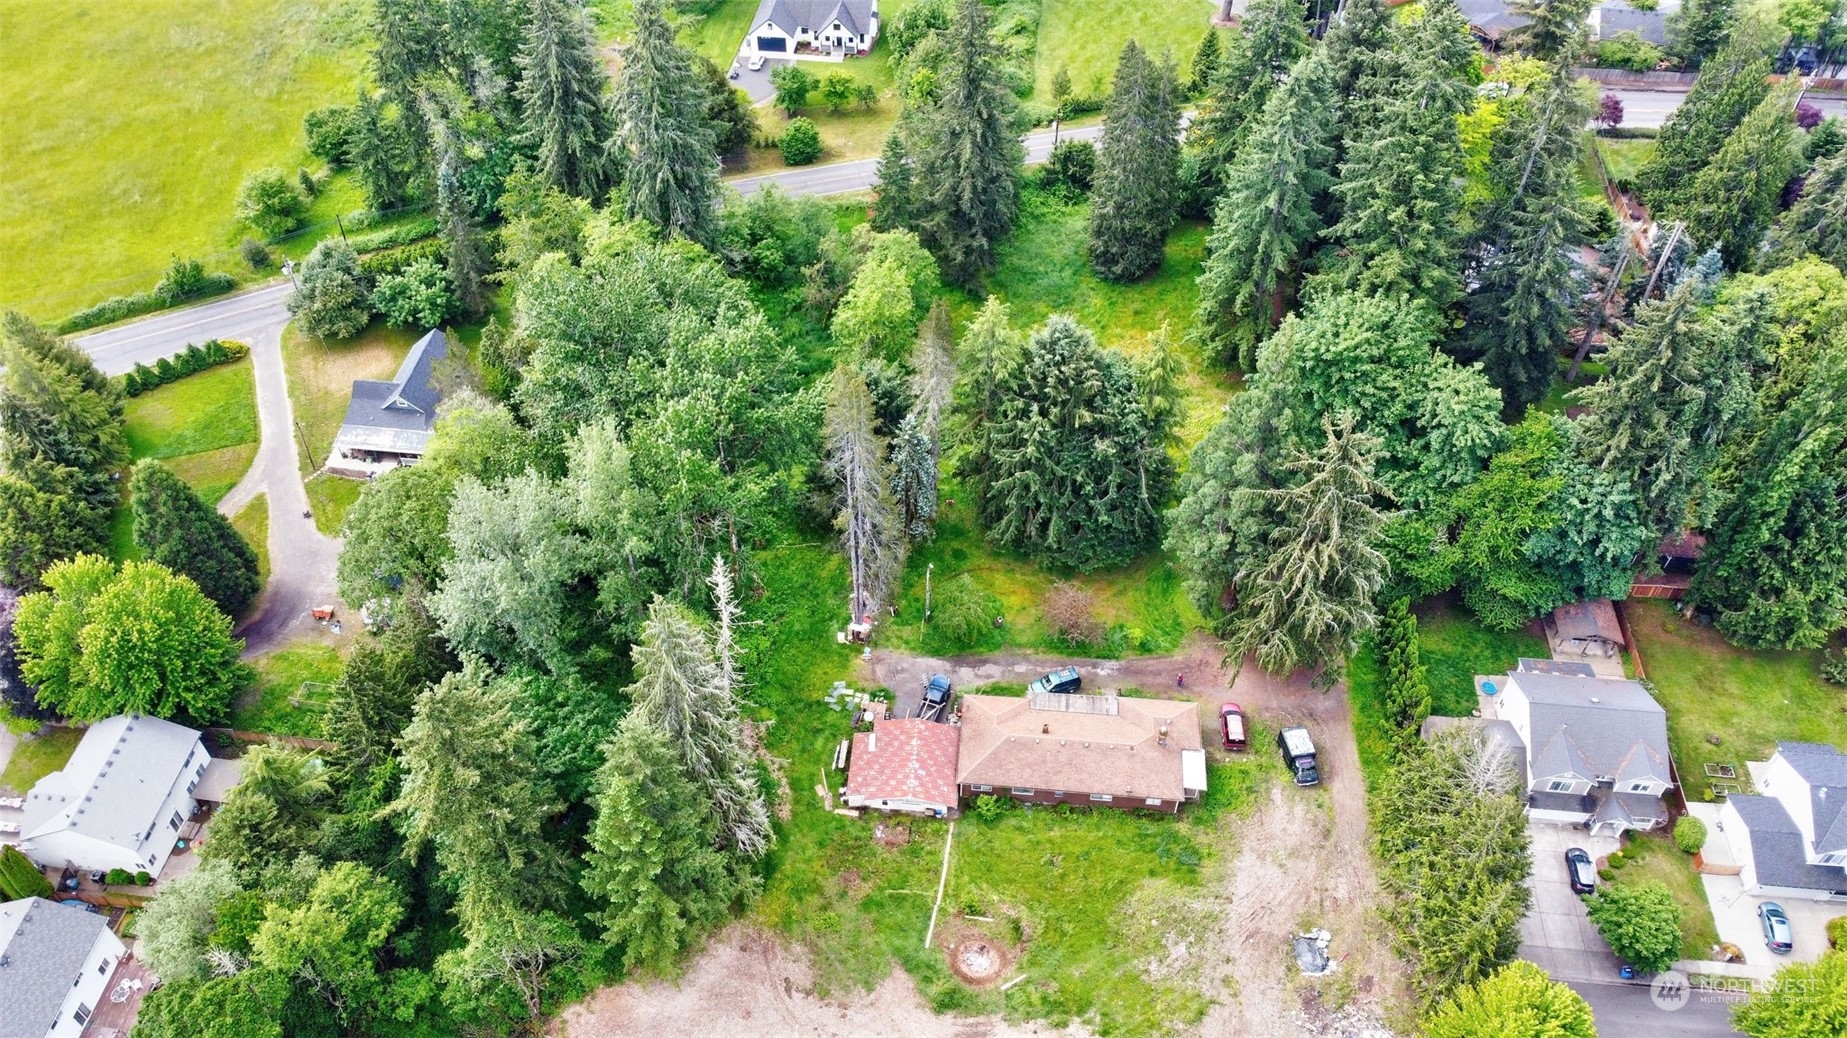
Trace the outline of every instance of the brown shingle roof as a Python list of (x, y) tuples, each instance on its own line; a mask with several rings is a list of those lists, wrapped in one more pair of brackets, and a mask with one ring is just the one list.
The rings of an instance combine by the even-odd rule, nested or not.
[[(1133, 698), (1048, 695), (1035, 699), (966, 694), (962, 701), (959, 783), (1181, 800), (1185, 798), (1181, 751), (1202, 749), (1197, 703)], [(1086, 712), (1038, 707), (1088, 704), (1104, 712)], [(1165, 744), (1161, 743), (1161, 728), (1167, 728)]]
[(1612, 603), (1607, 597), (1566, 603), (1554, 610), (1551, 617), (1559, 641), (1601, 640), (1620, 647), (1625, 645), (1622, 630)]
[(854, 735), (845, 794), (874, 800), (907, 798), (930, 804), (953, 806), (957, 803), (956, 770), (958, 751), (958, 730), (950, 725), (913, 718), (877, 720), (872, 732)]

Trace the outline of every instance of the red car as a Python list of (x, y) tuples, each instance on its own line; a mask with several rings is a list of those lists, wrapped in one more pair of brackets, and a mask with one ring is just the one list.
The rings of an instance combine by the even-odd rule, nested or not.
[(1243, 751), (1248, 749), (1248, 740), (1244, 714), (1238, 704), (1229, 702), (1222, 705), (1219, 716), (1224, 745), (1227, 750)]

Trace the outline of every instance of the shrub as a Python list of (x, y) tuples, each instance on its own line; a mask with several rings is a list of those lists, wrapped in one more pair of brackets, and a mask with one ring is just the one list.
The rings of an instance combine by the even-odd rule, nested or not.
[[(167, 308), (178, 302), (227, 292), (236, 287), (235, 279), (223, 273), (205, 273), (201, 271), (187, 296), (170, 298), (157, 289), (128, 296), (113, 297), (71, 315), (58, 323), (56, 330), (61, 334), (68, 334), (120, 321)], [(171, 267), (160, 283), (165, 286), (174, 272)], [(175, 264), (193, 265), (195, 261), (179, 261)]]
[(240, 185), (235, 202), (236, 216), (253, 227), (266, 238), (274, 240), (297, 228), (307, 212), (307, 201), (295, 181), (277, 167), (267, 167), (247, 174)]
[(1680, 908), (1667, 887), (1658, 881), (1629, 886), (1607, 886), (1589, 900), (1589, 916), (1616, 955), (1643, 971), (1653, 973), (1669, 968), (1681, 955)]
[(274, 257), (263, 243), (252, 237), (247, 236), (239, 243), (238, 250), (241, 258), (252, 271), (264, 271), (273, 265)]
[(1613, 882), (1615, 877), (1615, 872), (1611, 869), (1606, 867), (1597, 869), (1599, 878), (1605, 882)]
[(794, 119), (781, 135), (778, 146), (785, 162), (791, 166), (810, 165), (819, 158), (823, 149), (822, 140), (814, 122), (804, 117)]
[(310, 154), (334, 166), (347, 164), (349, 157), (348, 149), (353, 126), (353, 110), (350, 106), (332, 105), (313, 110), (304, 115), (303, 124)]
[(9, 901), (33, 897), (51, 898), (54, 894), (54, 888), (37, 866), (11, 845), (0, 847), (0, 896)]
[(141, 886), (147, 886), (151, 884), (153, 879), (152, 875), (144, 869), (136, 872), (134, 876), (135, 884)]
[(312, 198), (317, 195), (319, 186), (313, 174), (305, 167), (298, 167), (297, 180), (300, 189), (307, 198)]
[(126, 395), (133, 397), (191, 374), (240, 359), (248, 354), (248, 346), (240, 342), (212, 340), (190, 345), (175, 357), (161, 359), (152, 367), (139, 363), (123, 376), (123, 388)]
[(351, 234), (347, 240), (353, 250), (358, 253), (366, 253), (410, 244), (437, 235), (439, 227), (435, 217), (424, 217), (363, 234)]
[(395, 327), (433, 328), (443, 324), (456, 310), (457, 304), (450, 280), (445, 270), (429, 259), (421, 259), (403, 268), (401, 272), (380, 277), (372, 295), (373, 306)]
[(791, 283), (803, 269), (819, 260), (821, 240), (833, 226), (833, 211), (823, 202), (814, 198), (794, 198), (772, 185), (735, 204), (727, 205), (720, 211), (720, 239), (718, 253), (728, 273), (765, 285), (785, 285)]
[(1822, 677), (1832, 684), (1847, 685), (1847, 647), (1841, 647), (1824, 653), (1821, 670)]
[(1703, 846), (1707, 833), (1706, 825), (1698, 819), (1689, 815), (1678, 820), (1673, 831), (1673, 839), (1675, 844), (1682, 852), (1690, 855), (1698, 853)]
[(973, 812), (980, 820), (990, 822), (996, 820), (1011, 802), (1007, 799), (991, 794), (985, 794), (976, 797), (973, 806)]
[(993, 627), (995, 617), (999, 615), (999, 603), (976, 583), (972, 575), (964, 573), (942, 583), (937, 589), (929, 621), (929, 636), (938, 647), (950, 651), (970, 648), (979, 643)]
[(202, 263), (197, 260), (182, 260), (176, 254), (153, 291), (156, 296), (170, 303), (186, 299), (200, 293), (207, 285), (207, 276)]
[(1053, 635), (1069, 646), (1100, 644), (1106, 629), (1096, 615), (1095, 595), (1080, 586), (1066, 581), (1061, 581), (1054, 584), (1042, 599), (1042, 612)]
[(1622, 69), (1638, 72), (1652, 71), (1666, 58), (1662, 49), (1646, 41), (1636, 31), (1623, 31), (1598, 42), (1594, 50), (1595, 64), (1600, 67)]
[(1039, 177), (1043, 187), (1073, 201), (1088, 193), (1092, 188), (1096, 165), (1096, 153), (1094, 145), (1090, 141), (1068, 140), (1059, 143), (1053, 150)]
[(432, 237), (424, 240), (366, 254), (359, 260), (359, 270), (362, 275), (375, 280), (384, 276), (401, 273), (404, 269), (420, 261), (429, 261), (446, 268), (447, 264), (447, 246), (445, 241), (438, 237)]
[(135, 875), (120, 867), (109, 869), (104, 882), (109, 885), (128, 885), (132, 883)]
[(1831, 947), (1837, 949), (1847, 949), (1847, 914), (1829, 920), (1826, 926), (1826, 933)]

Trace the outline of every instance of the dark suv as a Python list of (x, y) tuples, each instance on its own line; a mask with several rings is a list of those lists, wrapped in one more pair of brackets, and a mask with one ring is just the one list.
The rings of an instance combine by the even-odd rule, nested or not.
[(1082, 684), (1081, 676), (1075, 667), (1066, 667), (1047, 674), (1035, 680), (1028, 685), (1028, 692), (1033, 694), (1046, 693), (1075, 694), (1080, 691)]

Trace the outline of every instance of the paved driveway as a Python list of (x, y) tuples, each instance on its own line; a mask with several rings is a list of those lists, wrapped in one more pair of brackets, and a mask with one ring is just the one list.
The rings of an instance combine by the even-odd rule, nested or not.
[[(1761, 897), (1743, 892), (1741, 879), (1736, 876), (1701, 875), (1721, 942), (1733, 943), (1744, 952), (1746, 964), (1776, 967), (1792, 961), (1803, 962), (1818, 960), (1828, 949), (1825, 927), (1829, 920), (1847, 914), (1847, 903), (1776, 897)], [(1759, 904), (1773, 901), (1783, 907), (1790, 920), (1794, 947), (1791, 953), (1780, 956), (1770, 952), (1764, 942), (1757, 914)], [(1705, 950), (1689, 948), (1685, 952), (1690, 957), (1698, 957)]]
[(1564, 826), (1529, 821), (1529, 842), (1535, 863), (1527, 884), (1533, 893), (1533, 903), (1523, 924), (1520, 957), (1544, 967), (1556, 980), (1606, 982), (1616, 979), (1621, 964), (1591, 922), (1584, 901), (1570, 889), (1562, 855), (1571, 847), (1583, 847), (1595, 860), (1618, 848), (1615, 839)]

